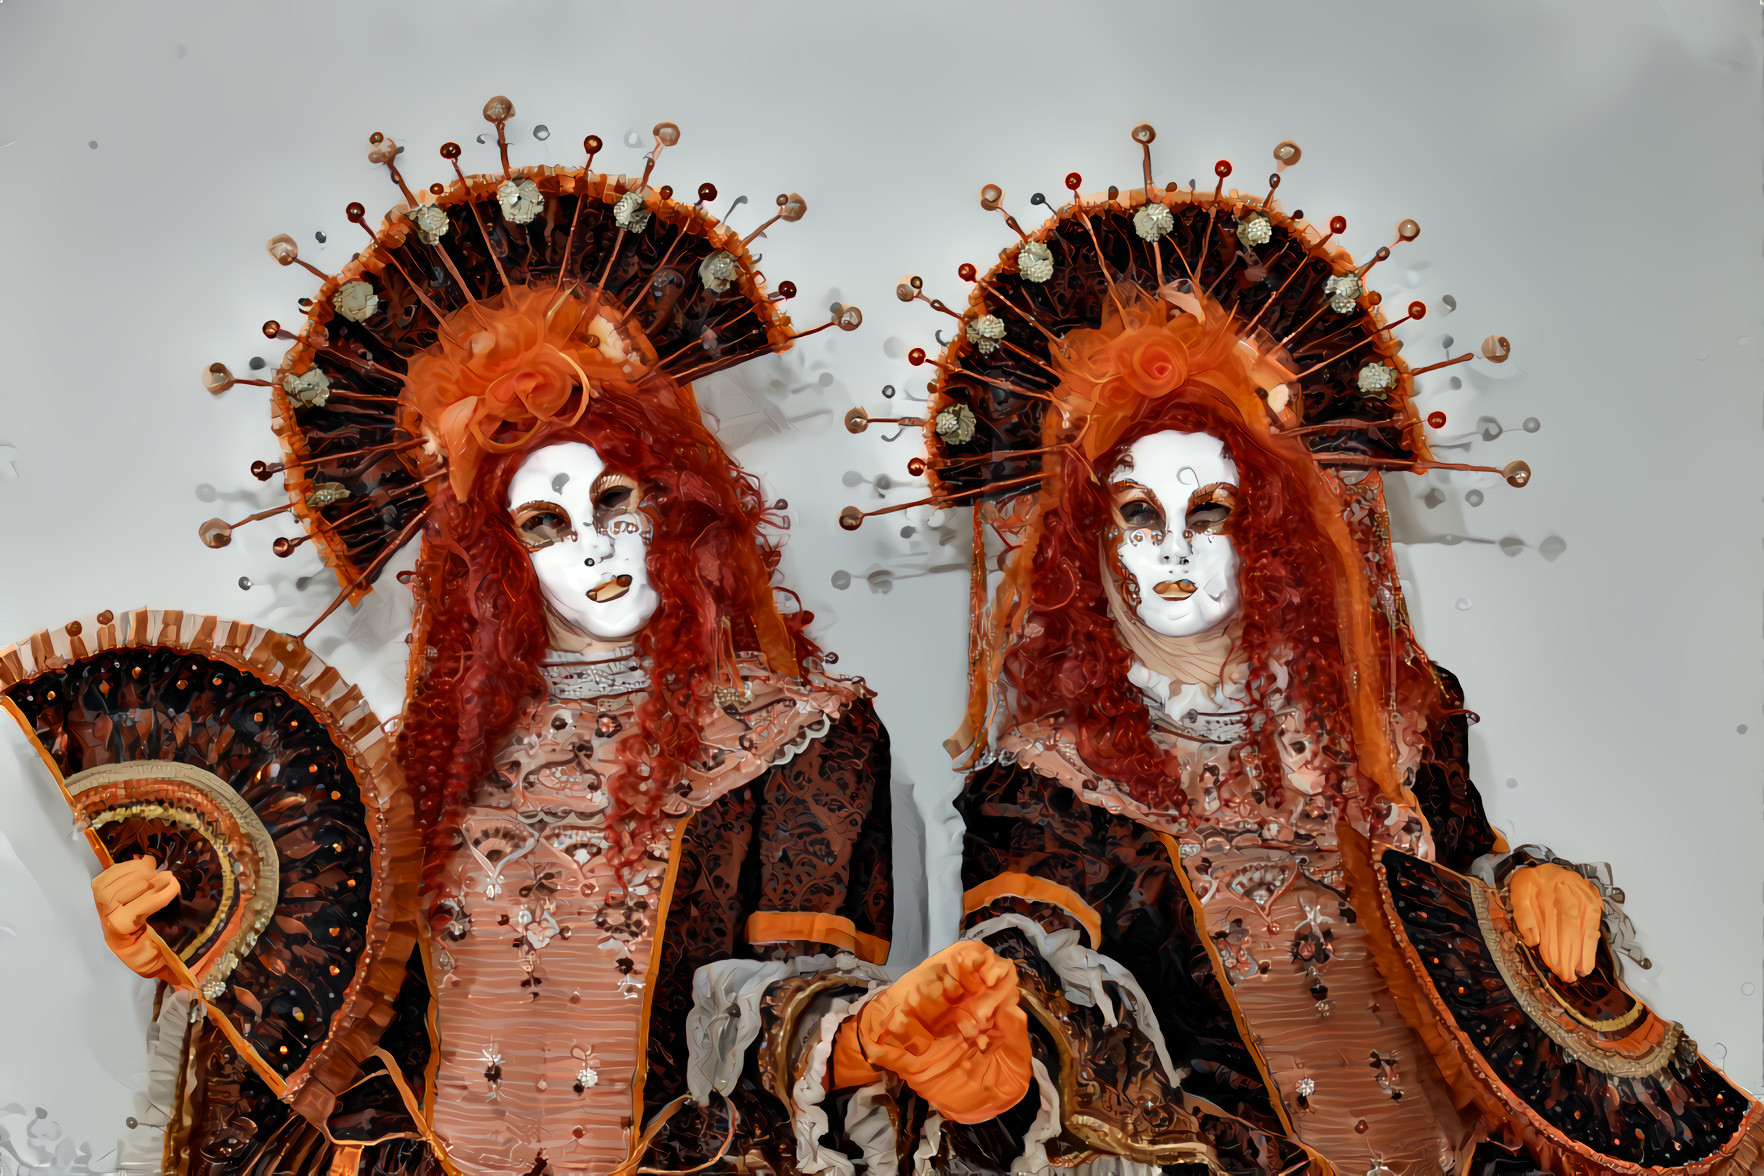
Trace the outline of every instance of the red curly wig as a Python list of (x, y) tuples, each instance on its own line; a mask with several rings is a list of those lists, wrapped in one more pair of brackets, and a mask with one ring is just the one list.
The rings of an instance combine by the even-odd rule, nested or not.
[[(547, 612), (533, 567), (504, 505), (508, 484), (528, 453), (568, 440), (589, 443), (609, 466), (638, 478), (655, 525), (647, 566), (661, 605), (635, 640), (636, 651), (652, 665), (650, 690), (638, 709), (635, 734), (619, 743), (623, 765), (607, 782), (613, 866), (627, 867), (642, 856), (665, 795), (700, 749), (701, 723), (713, 705), (711, 677), (721, 645), (721, 619), (730, 619), (738, 649), (764, 649), (763, 634), (756, 632), (754, 600), (769, 600), (780, 551), (765, 530), (788, 525), (762, 498), (757, 480), (734, 463), (690, 407), (674, 410), (653, 399), (605, 388), (575, 424), (551, 423), (524, 440), (519, 450), (485, 457), (463, 499), (446, 485), (435, 498), (415, 576), (417, 607), (411, 695), (397, 744), (407, 783), (413, 789), (425, 846), (424, 886), (432, 888), (455, 842), (464, 810), (524, 707), (545, 690), (538, 666), (549, 646)], [(802, 633), (811, 616), (797, 611), (783, 616), (789, 643), (800, 661), (820, 652)]]
[(1270, 692), (1278, 685), (1285, 703), (1297, 705), (1325, 753), (1330, 787), (1339, 794), (1368, 782), (1392, 791), (1380, 772), (1361, 763), (1366, 730), (1368, 708), (1355, 704), (1355, 689), (1385, 695), (1384, 679), (1395, 669), (1394, 693), (1405, 706), (1443, 707), (1434, 676), (1405, 656), (1392, 659), (1385, 637), (1365, 621), (1364, 600), (1349, 600), (1348, 585), (1366, 582), (1364, 556), (1339, 527), (1342, 507), (1301, 440), (1247, 422), (1237, 401), (1221, 389), (1192, 383), (1178, 395), (1142, 399), (1114, 445), (1093, 462), (1094, 476), (1070, 462), (1042, 498), (1047, 505), (1029, 583), (1030, 598), (1021, 636), (1006, 656), (1003, 669), (1021, 720), (1061, 715), (1087, 765), (1125, 784), (1136, 799), (1159, 810), (1185, 812), (1186, 800), (1171, 760), (1151, 741), (1149, 712), (1139, 691), (1126, 678), (1133, 659), (1119, 639), (1105, 594), (1098, 544), (1110, 511), (1105, 477), (1136, 438), (1160, 431), (1204, 432), (1223, 440), (1240, 473), (1239, 504), (1227, 527), (1241, 558), (1242, 652), (1250, 669), (1251, 725), (1262, 733), (1247, 754), (1259, 758), (1259, 777), (1277, 797), (1280, 777), (1269, 713)]

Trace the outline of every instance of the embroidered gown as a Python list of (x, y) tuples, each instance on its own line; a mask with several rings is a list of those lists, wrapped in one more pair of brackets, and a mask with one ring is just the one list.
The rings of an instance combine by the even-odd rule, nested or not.
[[(447, 863), (432, 951), (440, 1058), (435, 1074), (434, 1130), (463, 1172), (527, 1171), (541, 1151), (555, 1172), (608, 1172), (627, 1159), (635, 1106), (649, 1124), (690, 1091), (686, 1069), (722, 1060), (695, 1054), (687, 1029), (695, 973), (721, 960), (849, 953), (838, 969), (860, 987), (887, 953), (889, 852), (886, 742), (869, 702), (851, 685), (822, 678), (804, 687), (768, 676), (747, 677), (749, 696), (704, 735), (710, 762), (675, 788), (640, 869), (622, 881), (605, 861), (606, 778), (618, 769), (617, 747), (635, 721), (636, 691), (592, 698), (561, 669), (546, 668), (553, 694), (525, 713), (467, 812), (460, 845)], [(721, 1140), (729, 1113), (714, 1104), (674, 1111), (645, 1164), (665, 1168), (703, 1163), (700, 1140)], [(766, 1113), (744, 1106), (749, 1132), (766, 1123)], [(763, 1083), (743, 1091), (749, 1100), (764, 1094)], [(725, 980), (720, 996), (737, 995)]]
[[(1322, 1161), (1343, 1172), (1453, 1173), (1474, 1154), (1523, 1172), (1546, 1160), (1554, 1171), (1618, 1171), (1638, 1162), (1666, 1168), (1699, 1161), (1742, 1172), (1757, 1162), (1754, 1104), (1622, 988), (1608, 948), (1597, 972), (1554, 1003), (1530, 999), (1519, 947), (1497, 904), (1473, 901), (1465, 874), (1497, 844), (1467, 770), (1467, 722), (1460, 713), (1432, 731), (1409, 728), (1400, 766), (1420, 809), (1329, 795), (1312, 745), (1284, 720), (1279, 746), (1283, 787), (1270, 789), (1240, 754), (1245, 733), (1218, 703), (1175, 718), (1153, 711), (1165, 732), (1176, 726), (1190, 818), (1152, 811), (1088, 768), (1057, 721), (1021, 725), (998, 740), (996, 759), (969, 776), (957, 805), (966, 825), (963, 862), (965, 930), (1017, 962), (1030, 1008), (1040, 1088), (992, 1124), (943, 1127), (948, 1153), (971, 1165), (1078, 1165), (1103, 1155), (1158, 1165), (1197, 1160), (1231, 1171), (1279, 1171)], [(1631, 1022), (1601, 1037), (1566, 1014), (1600, 1004)], [(1441, 683), (1456, 698), (1457, 681), (1441, 670)]]

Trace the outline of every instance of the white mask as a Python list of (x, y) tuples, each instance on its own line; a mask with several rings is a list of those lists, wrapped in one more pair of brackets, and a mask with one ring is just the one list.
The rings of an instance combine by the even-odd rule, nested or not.
[(1222, 441), (1208, 434), (1164, 431), (1141, 437), (1129, 447), (1120, 465), (1110, 474), (1111, 514), (1104, 539), (1105, 561), (1128, 608), (1153, 633), (1172, 638), (1190, 637), (1220, 629), (1237, 615), (1241, 602), (1238, 580), (1240, 561), (1226, 524), (1238, 501), (1238, 472)]
[(651, 520), (639, 509), (641, 489), (634, 477), (609, 470), (595, 449), (584, 442), (566, 442), (537, 449), (526, 457), (510, 480), (507, 502), (517, 533), (528, 550), (547, 605), (566, 627), (597, 641), (619, 641), (632, 637), (646, 625), (660, 603), (647, 572), (647, 557), (652, 530)]

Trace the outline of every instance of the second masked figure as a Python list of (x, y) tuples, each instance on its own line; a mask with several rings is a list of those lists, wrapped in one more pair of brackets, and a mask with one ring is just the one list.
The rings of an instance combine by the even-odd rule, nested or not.
[[(1138, 127), (1145, 183), (1070, 199), (1039, 229), (1019, 234), (989, 273), (962, 266), (974, 294), (960, 314), (903, 280), (898, 293), (960, 320), (935, 368), (925, 425), (933, 503), (974, 506), (972, 703), (951, 748), (972, 768), (961, 794), (964, 935), (1014, 963), (1030, 1018), (1029, 1094), (990, 1123), (942, 1123), (928, 1149), (957, 1170), (1199, 1163), (1230, 1171), (1400, 1172), (1754, 1170), (1759, 1107), (1623, 986), (1620, 955), (1636, 951), (1607, 871), (1502, 843), (1468, 777), (1467, 712), (1456, 680), (1419, 649), (1400, 595), (1379, 471), (1439, 467), (1412, 403), (1416, 381), (1367, 273), (1420, 232), (1403, 220), (1390, 246), (1358, 265), (1336, 241), (1346, 221), (1313, 224), (1272, 198), (1299, 148), (1281, 143), (1266, 195), (1226, 190), (1227, 163), (1203, 186), (1153, 183), (1150, 126)], [(1489, 337), (1482, 358), (1504, 361), (1507, 340)], [(1519, 461), (1498, 472), (1520, 487), (1530, 471)], [(1003, 212), (1003, 193), (987, 185), (981, 205)]]

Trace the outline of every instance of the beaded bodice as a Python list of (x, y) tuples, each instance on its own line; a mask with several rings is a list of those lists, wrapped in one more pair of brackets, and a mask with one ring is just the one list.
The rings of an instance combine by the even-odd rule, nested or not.
[(615, 661), (542, 666), (551, 693), (526, 709), (470, 803), (432, 911), (439, 1064), (433, 1127), (455, 1166), (465, 1173), (527, 1172), (541, 1150), (553, 1173), (608, 1172), (628, 1156), (635, 1090), (643, 1075), (651, 964), (663, 925), (676, 833), (697, 809), (792, 757), (823, 731), (847, 698), (846, 688), (820, 679), (805, 685), (744, 667), (744, 697), (713, 714), (702, 730), (703, 751), (670, 788), (636, 862), (618, 868), (609, 860), (610, 820), (620, 820), (608, 784), (624, 766), (625, 741), (641, 737), (637, 713), (646, 679), (639, 663)]

